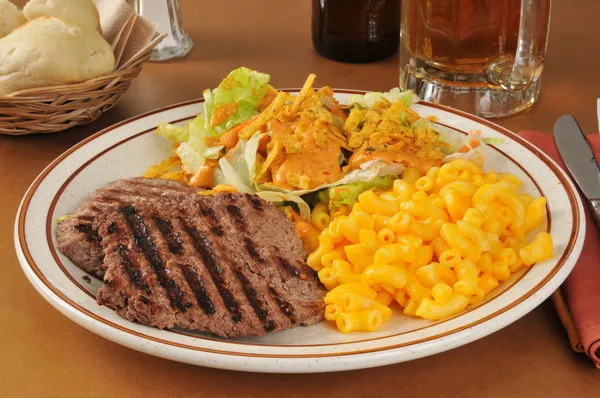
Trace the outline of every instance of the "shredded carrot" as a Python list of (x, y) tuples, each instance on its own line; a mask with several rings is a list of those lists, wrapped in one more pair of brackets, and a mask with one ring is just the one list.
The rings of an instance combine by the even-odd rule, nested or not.
[(189, 184), (194, 187), (201, 187), (210, 188), (213, 186), (215, 169), (217, 166), (217, 162), (213, 160), (206, 160), (198, 169), (191, 178)]
[(296, 234), (302, 241), (304, 245), (308, 252), (311, 252), (317, 249), (319, 245), (319, 241), (318, 238), (319, 234), (312, 224), (305, 221), (297, 221), (295, 224), (295, 230)]
[(256, 119), (258, 115), (255, 116), (226, 132), (219, 138), (219, 144), (226, 146), (228, 150), (234, 147), (237, 143), (239, 139), (239, 134), (242, 129), (255, 119)]
[(219, 144), (224, 146), (229, 150), (236, 146), (239, 140), (239, 133), (240, 129), (235, 128), (228, 131), (221, 136), (219, 140)]
[(474, 149), (475, 147), (476, 149), (479, 145), (479, 141), (477, 140), (472, 140), (469, 142), (469, 146)]

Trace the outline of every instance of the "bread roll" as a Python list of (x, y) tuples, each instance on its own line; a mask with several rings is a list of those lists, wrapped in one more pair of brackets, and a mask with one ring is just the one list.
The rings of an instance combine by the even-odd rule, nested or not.
[(14, 4), (7, 0), (0, 0), (0, 38), (1, 38), (7, 35), (16, 28), (26, 23), (27, 21), (23, 14)]
[(23, 9), (24, 16), (30, 21), (36, 18), (44, 16), (51, 16), (59, 18), (68, 22), (81, 24), (95, 30), (100, 31), (100, 24), (98, 11), (92, 0), (30, 0)]
[(52, 17), (42, 17), (34, 20), (15, 30), (9, 35), (0, 40), (0, 96), (28, 88), (42, 87), (88, 80), (114, 70), (115, 60), (112, 48), (98, 32), (84, 26), (70, 24), (60, 19)]

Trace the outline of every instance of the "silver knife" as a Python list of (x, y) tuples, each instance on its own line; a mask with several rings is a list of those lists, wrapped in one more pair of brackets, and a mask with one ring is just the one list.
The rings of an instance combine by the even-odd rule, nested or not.
[(588, 201), (597, 226), (600, 228), (600, 168), (596, 159), (588, 142), (574, 117), (570, 115), (563, 115), (557, 121), (554, 126), (554, 139), (560, 155), (572, 176)]

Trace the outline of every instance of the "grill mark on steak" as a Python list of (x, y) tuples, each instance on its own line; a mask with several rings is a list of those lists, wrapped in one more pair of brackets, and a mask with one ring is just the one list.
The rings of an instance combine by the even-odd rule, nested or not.
[[(152, 293), (148, 285), (141, 280), (141, 274), (139, 268), (134, 265), (129, 259), (128, 252), (124, 245), (119, 245), (117, 249), (119, 255), (121, 259), (121, 263), (125, 271), (132, 283), (138, 287), (143, 290), (148, 294)], [(104, 280), (103, 284), (112, 284), (112, 280)]]
[(256, 210), (261, 211), (263, 210), (263, 206), (261, 200), (251, 195), (249, 195), (248, 198), (251, 204)]
[(178, 309), (182, 312), (186, 312), (187, 308), (183, 304), (181, 300), (183, 293), (175, 281), (168, 277), (163, 263), (158, 254), (157, 248), (148, 235), (147, 227), (142, 218), (137, 212), (135, 208), (131, 205), (121, 206), (119, 210), (132, 230), (135, 242), (138, 246), (154, 271), (157, 277), (159, 283), (166, 291), (172, 306)]
[(236, 275), (242, 286), (244, 292), (249, 302), (255, 313), (263, 325), (264, 329), (268, 332), (273, 330), (276, 326), (273, 320), (268, 319), (269, 312), (268, 311), (268, 304), (263, 300), (259, 298), (256, 290), (249, 281), (246, 277), (240, 270), (236, 269), (235, 271)]
[(209, 219), (210, 223), (214, 225), (218, 224), (218, 221), (216, 216), (214, 212), (211, 208), (207, 207), (201, 207), (200, 210), (200, 214), (204, 217)]
[(297, 266), (293, 264), (283, 257), (280, 254), (276, 247), (272, 249), (279, 265), (287, 274), (293, 277), (298, 277), (304, 280), (308, 278), (312, 275), (314, 275), (314, 271), (305, 264), (298, 262)]
[(296, 277), (300, 277), (300, 273), (298, 269), (288, 261), (280, 256), (278, 255), (277, 254), (276, 258), (279, 265), (292, 276)]
[[(294, 324), (289, 318), (290, 314), (289, 304), (283, 305), (288, 307), (287, 315), (282, 309), (281, 300), (277, 300), (269, 290), (269, 286), (264, 279), (256, 279), (259, 271), (264, 264), (265, 260), (258, 252), (255, 242), (248, 238), (240, 239), (249, 234), (246, 224), (237, 221), (244, 218), (244, 214), (236, 204), (240, 202), (232, 195), (220, 195), (219, 205), (214, 208), (220, 209), (226, 217), (222, 219), (229, 225), (225, 227), (227, 240), (233, 238), (238, 240), (246, 246), (247, 252), (240, 251), (235, 254), (237, 267), (236, 272), (237, 278), (241, 283), (248, 301), (267, 332), (278, 328), (287, 327)], [(236, 245), (235, 240), (231, 244)]]
[(178, 233), (174, 231), (171, 223), (167, 220), (163, 219), (159, 217), (153, 217), (153, 220), (158, 228), (160, 232), (167, 242), (170, 251), (175, 254), (179, 255), (182, 251), (182, 243)]
[(269, 287), (269, 294), (274, 298), (277, 303), (279, 308), (283, 314), (290, 318), (291, 323), (295, 325), (296, 321), (294, 314), (294, 310), (290, 303), (282, 299), (273, 287)]
[[(231, 247), (234, 247), (227, 237), (232, 230), (231, 225), (220, 223), (228, 218), (229, 213), (219, 206), (211, 206), (210, 202), (219, 202), (213, 198), (208, 199), (204, 198), (200, 198), (191, 206), (197, 209), (211, 208), (207, 218), (203, 219), (204, 223), (195, 225), (202, 234), (207, 223), (210, 227), (211, 233), (216, 227), (223, 233), (219, 235), (207, 233), (205, 236), (210, 243), (213, 252), (215, 256), (219, 260), (225, 285), (236, 299), (240, 316), (247, 325), (257, 331), (266, 327), (272, 330), (276, 327), (275, 322), (271, 327), (268, 319), (266, 323), (261, 320), (256, 312), (255, 306), (257, 305), (253, 300), (252, 294), (243, 282), (238, 276), (238, 272), (243, 273), (244, 261), (240, 259), (231, 251)], [(207, 214), (206, 210), (205, 212), (200, 214)], [(255, 287), (250, 284), (250, 287)]]
[[(269, 300), (273, 303), (271, 308), (276, 305), (280, 308), (276, 311), (284, 314), (292, 324), (305, 324), (304, 319), (314, 319), (319, 317), (319, 306), (317, 302), (312, 310), (310, 301), (305, 301), (302, 297), (290, 293), (300, 288), (308, 296), (311, 296), (307, 288), (317, 290), (322, 288), (315, 273), (305, 262), (304, 248), (293, 240), (288, 244), (274, 240), (260, 222), (263, 217), (272, 220), (282, 220), (286, 217), (273, 206), (265, 204), (260, 214), (251, 204), (251, 200), (257, 201), (256, 197), (247, 194), (241, 203), (248, 205), (240, 207), (246, 223), (247, 230), (246, 235), (252, 237), (254, 242), (261, 242), (262, 246), (257, 246), (258, 253), (265, 261), (259, 265), (259, 269), (270, 270), (275, 273), (270, 276), (274, 281), (280, 278), (281, 282), (270, 283)], [(280, 231), (295, 236), (292, 226), (286, 226), (287, 231)], [(280, 262), (277, 257), (283, 258), (288, 264)], [(290, 251), (298, 254), (290, 256)]]
[(241, 211), (237, 206), (230, 204), (226, 206), (226, 209), (230, 216), (234, 221), (237, 226), (243, 231), (246, 229)]
[[(204, 264), (217, 288), (221, 296), (226, 307), (231, 314), (232, 320), (237, 323), (242, 320), (239, 306), (232, 294), (226, 286), (222, 274), (223, 270), (222, 270), (214, 253), (210, 243), (203, 234), (194, 227), (187, 224), (185, 220), (181, 219), (180, 220), (186, 232), (190, 237), (194, 247), (202, 259)], [(211, 213), (214, 215), (211, 209)]]
[(248, 252), (253, 259), (259, 263), (264, 263), (264, 259), (261, 256), (257, 251), (254, 242), (249, 238), (244, 236), (244, 240), (246, 248)]
[(74, 226), (74, 229), (81, 233), (85, 234), (86, 238), (87, 241), (92, 242), (100, 242), (101, 240), (100, 236), (98, 235), (97, 231), (92, 228), (92, 224), (87, 224), (81, 223)]
[(214, 226), (210, 229), (212, 233), (218, 236), (222, 236), (223, 234), (223, 230), (218, 227)]
[(118, 227), (117, 227), (116, 223), (112, 222), (107, 228), (107, 232), (111, 234), (112, 234), (118, 231)]
[[(196, 302), (206, 315), (212, 315), (216, 312), (215, 307), (206, 290), (202, 278), (198, 273), (194, 264), (181, 263), (182, 258), (178, 257), (175, 264), (179, 269), (184, 280), (190, 288), (196, 300)], [(183, 243), (178, 232), (175, 231), (171, 222), (155, 215), (153, 219), (162, 237), (167, 244), (170, 254), (177, 256), (183, 255)], [(184, 305), (188, 308), (192, 308), (192, 303), (186, 302)]]
[(184, 264), (178, 263), (177, 265), (182, 272), (195, 297), (198, 304), (203, 310), (206, 315), (213, 315), (215, 312), (215, 307), (206, 290), (203, 281), (197, 272), (194, 266), (189, 264)]
[(211, 227), (210, 228), (212, 233), (218, 236), (222, 236), (224, 232), (220, 226), (217, 218), (212, 208), (206, 207), (200, 207), (200, 213), (208, 222)]

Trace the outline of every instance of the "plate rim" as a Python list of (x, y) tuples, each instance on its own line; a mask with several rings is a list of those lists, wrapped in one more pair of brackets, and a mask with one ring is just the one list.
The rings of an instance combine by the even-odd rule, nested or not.
[[(540, 299), (528, 310), (517, 312), (516, 316), (509, 316), (504, 325), (490, 332), (483, 326), (489, 321), (501, 317), (506, 318), (507, 313), (512, 314), (511, 310), (525, 302), (531, 302), (534, 295), (553, 281), (567, 262), (575, 263), (581, 251), (576, 245), (585, 232), (585, 219), (582, 215), (582, 202), (567, 174), (550, 158), (535, 146), (516, 134), (492, 122), (446, 106), (420, 101), (419, 104), (442, 110), (462, 117), (493, 129), (512, 139), (538, 157), (553, 173), (561, 182), (571, 205), (574, 233), (570, 233), (568, 248), (549, 273), (535, 286), (523, 295), (518, 297), (506, 306), (497, 311), (471, 323), (424, 340), (354, 352), (319, 355), (311, 354), (296, 356), (287, 356), (271, 354), (261, 357), (267, 359), (311, 359), (327, 357), (357, 357), (363, 355), (381, 354), (390, 351), (401, 349), (409, 345), (414, 346), (450, 336), (457, 337), (476, 327), (483, 329), (477, 337), (460, 342), (455, 347), (494, 332), (515, 321), (535, 307), (548, 296)], [(89, 321), (94, 321), (85, 308), (79, 306), (67, 297), (58, 297), (62, 294), (42, 275), (26, 245), (25, 226), (26, 207), (30, 202), (35, 192), (46, 176), (60, 163), (71, 154), (94, 139), (120, 127), (155, 114), (183, 107), (202, 103), (203, 99), (195, 99), (156, 109), (127, 119), (110, 126), (77, 143), (53, 160), (35, 179), (26, 192), (18, 209), (15, 224), (15, 245), (20, 263), (31, 283), (56, 308), (73, 320), (76, 316), (90, 317)], [(166, 341), (149, 336), (141, 335), (135, 331), (125, 330), (105, 319), (98, 316), (105, 323), (114, 328), (116, 333), (130, 333), (136, 338), (154, 340), (156, 344), (166, 344), (172, 347), (178, 347), (211, 354), (221, 354), (245, 357), (256, 357), (254, 353), (223, 352)], [(139, 347), (130, 345), (115, 337), (114, 339), (103, 333), (103, 337), (135, 349), (157, 355), (156, 351), (144, 350)], [(361, 94), (366, 92), (361, 90), (335, 89), (335, 93), (348, 94)], [(74, 308), (59, 308), (56, 302), (57, 298)], [(63, 310), (76, 312), (75, 316), (69, 316)], [(166, 358), (181, 360), (170, 355), (165, 355)], [(300, 89), (281, 89), (288, 91), (297, 91)], [(503, 156), (511, 157), (504, 152)], [(561, 284), (562, 280), (555, 284)]]

